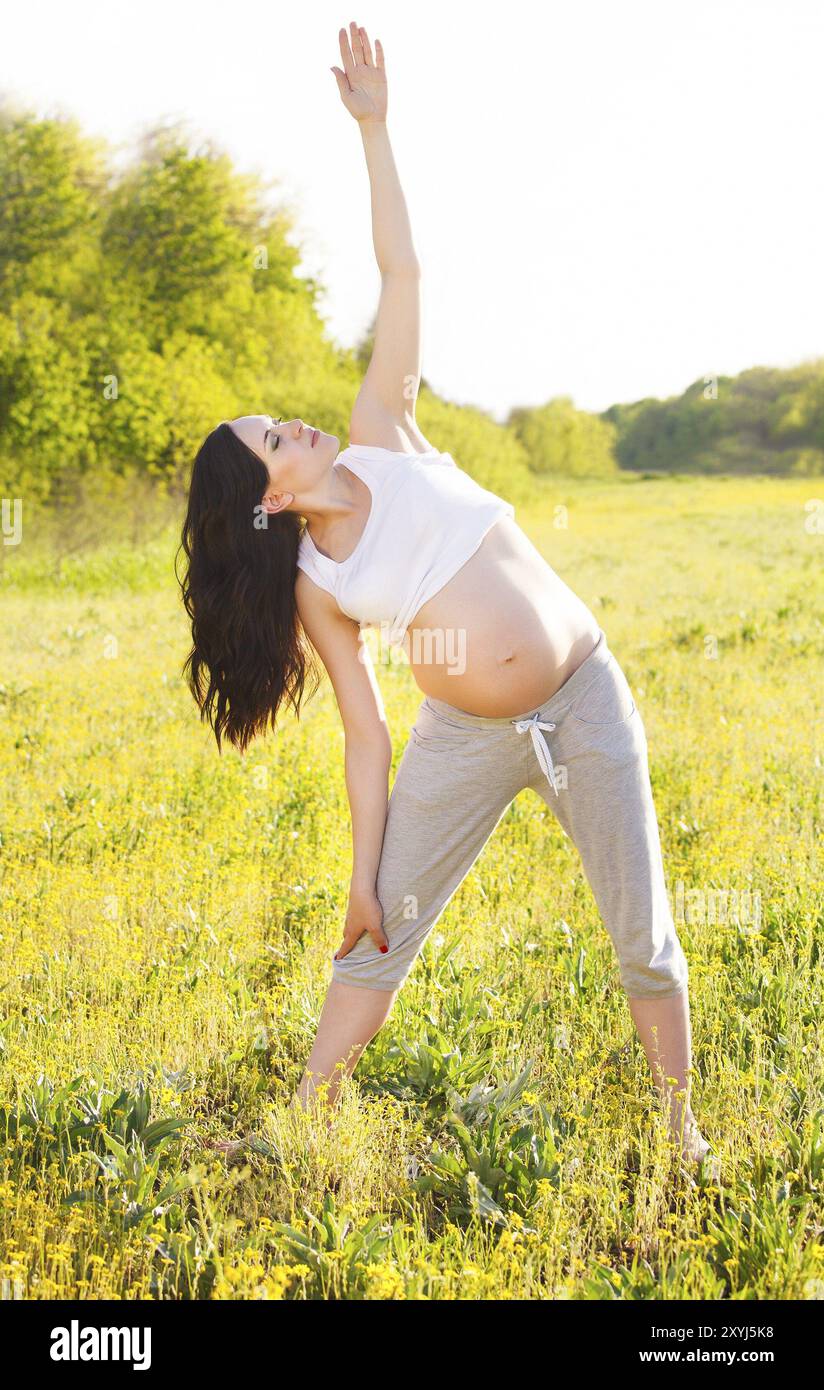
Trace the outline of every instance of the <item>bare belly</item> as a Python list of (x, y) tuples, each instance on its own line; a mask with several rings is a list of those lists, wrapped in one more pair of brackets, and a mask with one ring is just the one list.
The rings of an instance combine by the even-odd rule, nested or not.
[(479, 548), (453, 577), (417, 611), (402, 644), (416, 682), (423, 693), (474, 714), (497, 717), (518, 715), (547, 702), (592, 651), (599, 634), (599, 625), (591, 612), (549, 566), (513, 518), (503, 517), (491, 527)]

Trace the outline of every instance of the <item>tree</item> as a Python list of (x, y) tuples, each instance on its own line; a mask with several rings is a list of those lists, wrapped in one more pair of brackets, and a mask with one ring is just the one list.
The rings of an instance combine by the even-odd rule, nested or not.
[(583, 411), (577, 410), (569, 397), (557, 397), (539, 407), (514, 409), (510, 414), (507, 423), (522, 444), (533, 473), (574, 477), (609, 477), (616, 473), (614, 450), (615, 429), (613, 425)]

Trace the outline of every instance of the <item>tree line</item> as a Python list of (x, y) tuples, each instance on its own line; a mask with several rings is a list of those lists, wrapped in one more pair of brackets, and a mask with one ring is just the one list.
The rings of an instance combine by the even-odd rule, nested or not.
[[(105, 142), (87, 137), (72, 119), (46, 118), (5, 108), (0, 111), (0, 487), (48, 504), (79, 491), (85, 479), (141, 479), (176, 491), (184, 486), (197, 444), (219, 420), (257, 411), (316, 420), (346, 440), (350, 409), (368, 359), (369, 336), (355, 349), (341, 348), (330, 339), (318, 307), (324, 285), (301, 273), (292, 217), (260, 179), (238, 172), (223, 152), (175, 127), (159, 126), (143, 136), (129, 162), (120, 165)], [(594, 415), (577, 409), (567, 397), (512, 411), (502, 424), (481, 408), (449, 402), (422, 383), (417, 416), (424, 432), (482, 484), (523, 503), (535, 492), (536, 476), (610, 477), (622, 469), (820, 471), (824, 460), (824, 362), (785, 371), (758, 369), (720, 380), (712, 399), (701, 382), (673, 401), (643, 401)]]

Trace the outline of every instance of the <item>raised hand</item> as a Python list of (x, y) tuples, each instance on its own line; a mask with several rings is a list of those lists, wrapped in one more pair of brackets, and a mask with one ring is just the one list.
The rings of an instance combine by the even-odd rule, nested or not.
[(339, 41), (343, 70), (336, 66), (331, 69), (336, 78), (341, 98), (346, 108), (359, 123), (385, 121), (387, 110), (387, 86), (382, 45), (379, 40), (375, 39), (375, 58), (365, 29), (351, 21), (349, 36), (345, 28), (339, 29)]

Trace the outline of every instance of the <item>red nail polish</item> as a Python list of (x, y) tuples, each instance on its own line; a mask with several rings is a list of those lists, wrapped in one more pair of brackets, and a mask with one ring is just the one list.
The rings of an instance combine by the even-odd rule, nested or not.
[(336, 952), (333, 958), (336, 962), (338, 959), (338, 955)]
[(383, 953), (387, 953), (389, 948), (387, 947), (389, 946), (384, 944), (380, 946), (380, 951)]

